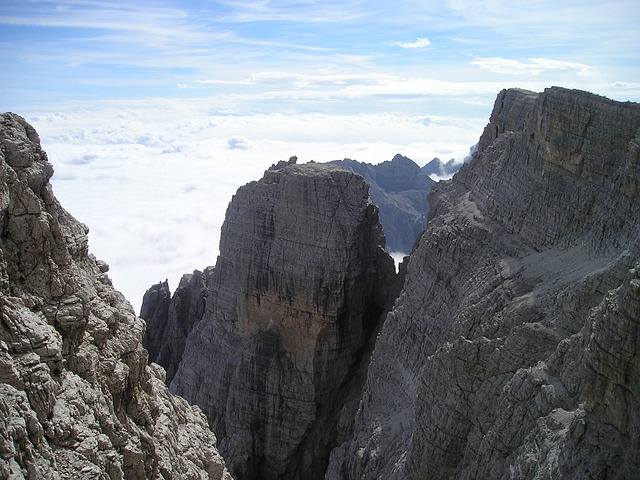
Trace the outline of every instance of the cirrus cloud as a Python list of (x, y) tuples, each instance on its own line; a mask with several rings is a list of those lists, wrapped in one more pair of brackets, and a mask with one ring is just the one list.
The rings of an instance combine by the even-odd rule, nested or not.
[(484, 58), (480, 57), (471, 61), (471, 64), (494, 73), (504, 74), (525, 75), (538, 75), (543, 73), (552, 72), (569, 71), (581, 76), (586, 76), (592, 73), (592, 67), (585, 64), (567, 61), (543, 58), (530, 58), (527, 62), (500, 57), (488, 57)]

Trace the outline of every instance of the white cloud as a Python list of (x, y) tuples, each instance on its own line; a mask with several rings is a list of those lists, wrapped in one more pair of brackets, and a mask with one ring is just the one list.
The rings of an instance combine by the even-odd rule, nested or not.
[(527, 62), (499, 57), (489, 57), (485, 58), (477, 58), (471, 61), (471, 64), (494, 73), (518, 75), (538, 75), (551, 72), (568, 72), (580, 76), (587, 76), (593, 73), (592, 67), (588, 65), (580, 63), (558, 60), (542, 58), (531, 58)]
[(174, 289), (183, 274), (215, 264), (221, 227), (228, 203), (239, 186), (260, 178), (271, 164), (297, 154), (301, 162), (313, 160), (322, 162), (347, 157), (374, 163), (390, 159), (397, 153), (404, 154), (423, 166), (435, 156), (463, 158), (478, 138), (487, 118), (459, 119), (434, 115), (418, 116), (395, 114), (358, 114), (354, 115), (302, 114), (212, 115), (216, 98), (176, 101), (112, 102), (59, 106), (25, 115), (38, 131), (56, 172), (52, 180), (54, 192), (64, 207), (90, 228), (90, 251), (108, 263), (112, 280), (138, 311), (144, 290), (167, 277)]
[(242, 137), (236, 137), (238, 136), (230, 138), (227, 142), (227, 147), (230, 149), (236, 149), (247, 150), (251, 148), (251, 144), (246, 138)]
[(398, 42), (396, 43), (399, 47), (407, 49), (419, 49), (424, 48), (432, 44), (426, 37), (418, 37), (415, 41), (411, 42)]

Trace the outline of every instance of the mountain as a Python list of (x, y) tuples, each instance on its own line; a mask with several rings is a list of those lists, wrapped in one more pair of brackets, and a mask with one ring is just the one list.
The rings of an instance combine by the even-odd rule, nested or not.
[(420, 167), (407, 157), (398, 154), (390, 161), (386, 161), (376, 165), (364, 163), (349, 159), (335, 161), (331, 163), (360, 174), (370, 186), (369, 193), (380, 212), (380, 221), (383, 227), (386, 240), (386, 249), (390, 252), (410, 253), (416, 239), (425, 228), (428, 210), (427, 196), (435, 182), (421, 172)]
[(141, 345), (145, 325), (121, 294), (114, 289), (107, 275), (109, 266), (88, 253), (87, 228), (68, 214), (56, 200), (49, 182), (53, 169), (40, 145), (37, 133), (23, 118), (13, 114), (2, 114), (0, 121), (0, 478), (61, 479), (136, 479), (149, 478), (230, 479), (216, 447), (216, 440), (201, 411), (169, 393), (165, 383), (165, 371), (157, 365), (147, 365), (148, 354)]
[[(150, 288), (142, 309), (149, 314), (149, 350), (175, 370), (170, 388), (200, 406), (208, 417), (230, 470), (238, 479), (287, 478), (365, 479), (482, 478), (635, 478), (640, 467), (640, 354), (638, 328), (640, 321), (640, 104), (616, 102), (590, 93), (553, 87), (541, 93), (512, 89), (500, 92), (472, 159), (451, 179), (434, 185), (429, 195), (429, 223), (396, 276), (386, 253), (377, 211), (361, 175), (326, 164), (295, 165), (295, 159), (273, 166), (262, 178), (239, 189), (227, 210), (217, 265), (185, 277), (172, 297), (165, 282)], [(375, 179), (371, 166), (352, 163)]]
[(456, 164), (455, 159), (451, 159), (444, 164), (440, 159), (436, 157), (420, 169), (423, 175), (429, 176), (433, 175), (437, 177), (444, 177), (451, 176), (457, 172), (461, 166), (461, 164)]
[(355, 479), (404, 478), (635, 478), (640, 468), (640, 354), (638, 328), (640, 317), (640, 104), (616, 102), (584, 92), (552, 87), (539, 94), (515, 89), (499, 93), (489, 122), (480, 139), (477, 155), (449, 181), (437, 183), (430, 194), (430, 223), (410, 257), (404, 286), (377, 339), (350, 439), (332, 452), (326, 478)]
[(369, 199), (368, 186), (360, 175), (328, 164), (297, 165), (294, 158), (269, 169), (261, 180), (241, 187), (230, 202), (221, 234), (220, 253), (215, 266), (184, 278), (181, 287), (166, 305), (166, 285), (161, 283), (151, 288), (144, 297), (143, 316), (152, 311), (148, 324), (159, 331), (180, 332), (179, 325), (192, 324), (181, 353), (173, 348), (172, 334), (155, 336), (161, 344), (149, 344), (149, 352), (170, 352), (165, 358), (178, 359), (179, 365), (171, 383), (171, 390), (204, 409), (231, 472), (237, 479), (323, 478), (331, 449), (345, 439), (339, 420), (342, 411), (355, 412), (372, 343), (383, 316), (398, 292), (398, 282), (392, 258), (384, 251), (384, 239), (376, 207)]

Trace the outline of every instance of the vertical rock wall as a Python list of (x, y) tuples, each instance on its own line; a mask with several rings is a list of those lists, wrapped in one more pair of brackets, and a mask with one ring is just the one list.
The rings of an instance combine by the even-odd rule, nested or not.
[(395, 276), (392, 259), (384, 252), (384, 240), (376, 208), (369, 199), (367, 186), (360, 176), (330, 165), (316, 164), (297, 165), (284, 162), (267, 171), (263, 179), (240, 188), (229, 205), (221, 236), (220, 255), (214, 268), (206, 271), (206, 310), (189, 334), (182, 359), (170, 388), (202, 408), (207, 415), (232, 473), (239, 478), (323, 478), (331, 448), (340, 441), (338, 416), (348, 399), (359, 394), (358, 374), (369, 341), (393, 295)]
[(352, 438), (333, 451), (326, 478), (633, 478), (638, 470), (638, 368), (638, 264), (640, 260), (640, 105), (615, 102), (584, 92), (553, 88), (539, 94), (517, 90), (501, 91), (474, 160), (448, 182), (436, 184), (430, 197), (431, 220), (409, 262), (403, 291), (385, 322), (373, 354)]

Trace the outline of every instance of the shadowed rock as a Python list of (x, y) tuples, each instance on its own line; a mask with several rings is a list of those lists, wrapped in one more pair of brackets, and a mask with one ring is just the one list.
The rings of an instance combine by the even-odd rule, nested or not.
[[(382, 316), (397, 292), (393, 261), (384, 251), (384, 240), (376, 206), (370, 200), (366, 183), (358, 174), (327, 164), (296, 165), (294, 159), (271, 167), (261, 180), (240, 188), (229, 205), (221, 234), (220, 255), (214, 268), (205, 270), (206, 306), (187, 337), (184, 353), (170, 388), (202, 408), (207, 415), (232, 473), (238, 478), (323, 478), (330, 451), (346, 435), (337, 419), (344, 408), (354, 411), (371, 342)], [(155, 296), (156, 286), (147, 294)]]

